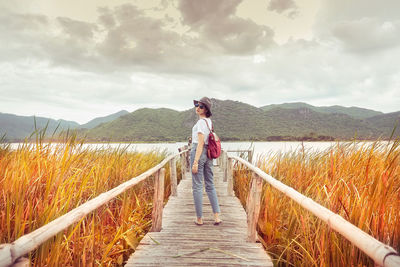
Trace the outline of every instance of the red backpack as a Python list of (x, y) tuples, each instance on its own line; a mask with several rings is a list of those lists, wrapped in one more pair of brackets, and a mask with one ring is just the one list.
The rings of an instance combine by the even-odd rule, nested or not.
[(204, 119), (206, 123), (208, 128), (210, 131), (208, 139), (208, 149), (207, 154), (209, 159), (215, 159), (219, 157), (221, 153), (221, 145), (219, 137), (214, 132), (214, 128), (210, 129), (210, 128), (206, 119)]

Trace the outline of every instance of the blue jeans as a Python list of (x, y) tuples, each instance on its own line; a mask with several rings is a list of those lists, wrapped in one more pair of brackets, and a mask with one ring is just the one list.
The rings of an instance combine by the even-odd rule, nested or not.
[[(207, 158), (207, 145), (204, 146), (198, 164), (198, 171), (196, 174), (192, 173), (192, 185), (193, 195), (195, 207), (197, 218), (202, 218), (203, 183), (203, 179), (204, 179), (206, 191), (207, 194), (212, 207), (213, 213), (220, 213), (220, 209), (216, 192), (213, 180), (213, 160)], [(194, 159), (196, 154), (197, 144), (193, 142), (191, 151), (190, 164), (192, 170), (192, 168)]]

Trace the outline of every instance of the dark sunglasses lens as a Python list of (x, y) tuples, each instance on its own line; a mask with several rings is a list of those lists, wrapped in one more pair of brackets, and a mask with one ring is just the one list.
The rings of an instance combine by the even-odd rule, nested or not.
[(202, 105), (201, 105), (197, 103), (193, 105), (195, 105), (195, 107), (200, 107), (198, 108), (202, 109), (206, 106)]

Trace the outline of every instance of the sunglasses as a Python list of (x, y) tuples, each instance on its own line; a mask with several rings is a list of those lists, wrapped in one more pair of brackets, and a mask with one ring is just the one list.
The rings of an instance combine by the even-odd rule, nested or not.
[(202, 105), (199, 105), (201, 104), (197, 103), (196, 102), (195, 107), (200, 107), (198, 108), (202, 109), (206, 106)]

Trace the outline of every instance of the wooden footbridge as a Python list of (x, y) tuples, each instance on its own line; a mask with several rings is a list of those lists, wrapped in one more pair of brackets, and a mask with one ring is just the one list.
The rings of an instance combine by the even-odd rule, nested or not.
[[(338, 232), (373, 259), (376, 265), (392, 267), (400, 266), (400, 256), (397, 251), (370, 236), (341, 217), (289, 187), (283, 184), (242, 158), (223, 153), (218, 166), (215, 166), (215, 183), (220, 203), (223, 223), (219, 225), (213, 225), (211, 207), (204, 193), (204, 225), (198, 226), (194, 224), (195, 213), (191, 189), (191, 180), (188, 163), (188, 149), (185, 148), (177, 154), (168, 157), (156, 166), (105, 193), (103, 193), (44, 226), (16, 240), (12, 244), (0, 244), (0, 266), (29, 266), (30, 262), (25, 256), (34, 250), (50, 238), (78, 222), (88, 214), (132, 187), (151, 176), (155, 176), (155, 184), (151, 230), (143, 239), (125, 266), (273, 266), (271, 259), (257, 239), (256, 225), (258, 220), (262, 184), (266, 182), (276, 189), (280, 191), (325, 222), (334, 230)], [(232, 170), (234, 161), (247, 167), (253, 174), (245, 211), (233, 193), (233, 181)], [(163, 202), (165, 165), (170, 164), (171, 176), (171, 195), (165, 207)], [(183, 179), (177, 187), (176, 160), (180, 160)]]
[(150, 232), (144, 237), (134, 253), (130, 258), (126, 266), (273, 266), (271, 259), (260, 243), (248, 242), (247, 229), (247, 216), (239, 200), (228, 191), (228, 182), (223, 180), (224, 173), (221, 167), (215, 165), (214, 172), (214, 180), (221, 210), (223, 222), (219, 225), (214, 225), (212, 210), (206, 194), (203, 194), (203, 203), (204, 225), (198, 226), (194, 223), (195, 211), (191, 189), (191, 177), (189, 171), (178, 187), (177, 196), (171, 196), (163, 211), (161, 232)]

